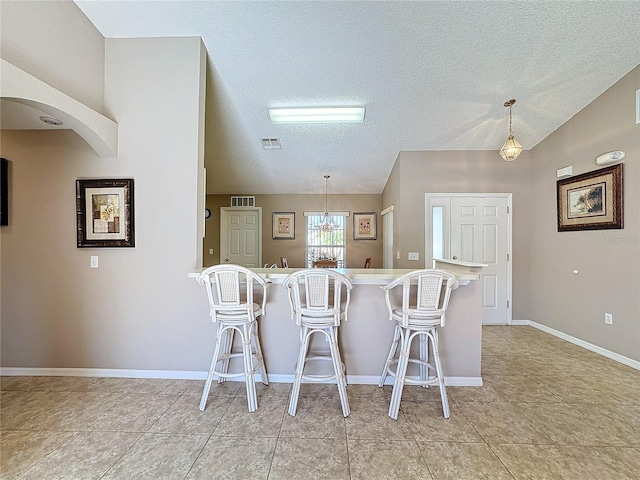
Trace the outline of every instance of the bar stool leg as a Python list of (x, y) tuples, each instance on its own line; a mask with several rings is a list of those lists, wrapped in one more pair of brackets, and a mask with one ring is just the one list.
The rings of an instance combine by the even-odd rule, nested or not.
[(211, 364), (209, 369), (208, 374), (203, 391), (199, 408), (203, 412), (205, 409), (207, 400), (210, 390), (212, 381), (214, 377), (215, 373), (215, 369), (220, 352), (221, 346), (222, 337), (225, 335), (225, 331), (223, 329), (223, 325), (219, 324), (217, 326), (216, 344), (215, 346)]
[[(221, 339), (221, 344), (220, 355), (218, 358), (222, 357), (223, 359), (221, 363), (219, 372), (227, 374), (228, 370), (235, 331), (235, 328), (227, 328), (222, 332)], [(217, 383), (221, 383), (227, 381), (227, 378), (220, 376)]]
[[(421, 381), (426, 382), (428, 378), (428, 368), (426, 364), (428, 360), (428, 339), (426, 334), (422, 333), (419, 335), (420, 349), (420, 361), (419, 365), (420, 379)], [(422, 386), (424, 388), (428, 388), (428, 386), (425, 382)]]
[(388, 416), (397, 421), (400, 404), (408, 362), (412, 336), (410, 330), (401, 329), (401, 346), (392, 394)]
[(330, 342), (330, 350), (337, 384), (338, 388), (344, 417), (348, 417), (350, 413), (350, 409), (346, 389), (346, 377), (343, 370), (342, 360), (341, 359), (338, 346), (337, 331), (337, 327), (329, 327), (324, 331), (327, 331)]
[(253, 350), (255, 353), (260, 364), (260, 370), (262, 383), (265, 385), (268, 385), (268, 378), (266, 370), (266, 367), (260, 344), (260, 339), (258, 329), (258, 323), (257, 320), (254, 324), (253, 332), (251, 337), (253, 344)]
[(438, 378), (444, 418), (450, 418), (450, 411), (447, 397), (446, 390), (442, 368), (439, 355), (438, 346), (438, 337), (437, 330), (434, 328), (428, 335), (431, 340), (433, 349), (433, 354), (436, 371), (436, 374)]
[(251, 344), (251, 324), (243, 324), (241, 333), (242, 341), (242, 349), (244, 365), (245, 380), (247, 396), (248, 408), (249, 412), (254, 412), (257, 408), (257, 398), (255, 386), (255, 380)]
[(310, 328), (305, 326), (300, 326), (300, 346), (298, 360), (296, 365), (294, 382), (291, 393), (288, 413), (292, 416), (296, 416), (297, 405), (301, 384), (304, 368), (305, 360), (309, 344)]
[(382, 372), (378, 386), (382, 387), (389, 373), (388, 370), (392, 361), (395, 357), (399, 342), (400, 336), (400, 326), (396, 325), (394, 331), (394, 336), (389, 353)]

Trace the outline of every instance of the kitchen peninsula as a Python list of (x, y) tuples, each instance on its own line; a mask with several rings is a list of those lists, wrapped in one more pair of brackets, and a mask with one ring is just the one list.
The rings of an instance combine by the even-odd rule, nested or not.
[[(384, 365), (393, 336), (395, 323), (389, 320), (382, 287), (412, 269), (335, 269), (351, 279), (354, 285), (348, 312), (348, 320), (341, 324), (339, 334), (342, 357), (345, 364), (348, 382), (352, 384), (377, 384)], [(481, 290), (476, 272), (482, 265), (466, 265), (461, 268), (454, 260), (438, 266), (455, 274), (460, 282), (460, 287), (453, 291), (447, 313), (447, 324), (440, 331), (440, 353), (447, 385), (468, 386), (482, 386), (481, 369)], [(294, 367), (299, 346), (299, 328), (291, 318), (287, 290), (281, 285), (285, 276), (299, 269), (293, 268), (269, 268), (265, 269), (252, 269), (272, 284), (268, 290), (266, 313), (259, 321), (261, 342), (270, 382), (292, 382)], [(324, 349), (323, 342), (316, 342), (311, 348)], [(211, 327), (212, 350), (216, 331)], [(200, 272), (191, 272), (188, 277), (196, 278)], [(206, 302), (206, 296), (202, 288), (202, 301)], [(197, 320), (210, 321), (210, 317)], [(194, 281), (194, 288), (201, 288)]]

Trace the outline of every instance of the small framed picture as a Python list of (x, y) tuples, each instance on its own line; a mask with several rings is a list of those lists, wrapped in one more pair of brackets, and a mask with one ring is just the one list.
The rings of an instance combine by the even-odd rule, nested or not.
[(295, 239), (295, 212), (273, 212), (273, 230), (272, 239)]
[(557, 200), (558, 232), (581, 230), (604, 229), (623, 229), (623, 163), (612, 166), (557, 181)]
[(354, 213), (354, 240), (376, 240), (376, 212), (368, 212), (366, 213)]
[(134, 179), (89, 179), (87, 180), (76, 180), (77, 248), (90, 247), (135, 247), (134, 226)]

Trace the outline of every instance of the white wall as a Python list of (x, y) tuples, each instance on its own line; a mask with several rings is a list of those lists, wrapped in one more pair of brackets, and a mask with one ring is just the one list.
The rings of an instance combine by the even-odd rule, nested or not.
[(76, 4), (69, 0), (62, 1), (0, 1), (0, 56), (4, 59), (98, 112), (103, 113), (104, 75), (104, 48), (105, 40)]

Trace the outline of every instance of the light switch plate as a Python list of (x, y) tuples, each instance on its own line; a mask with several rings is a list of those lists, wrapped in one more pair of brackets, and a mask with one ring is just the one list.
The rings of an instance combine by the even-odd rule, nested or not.
[(97, 269), (98, 267), (98, 256), (91, 256), (91, 268)]

